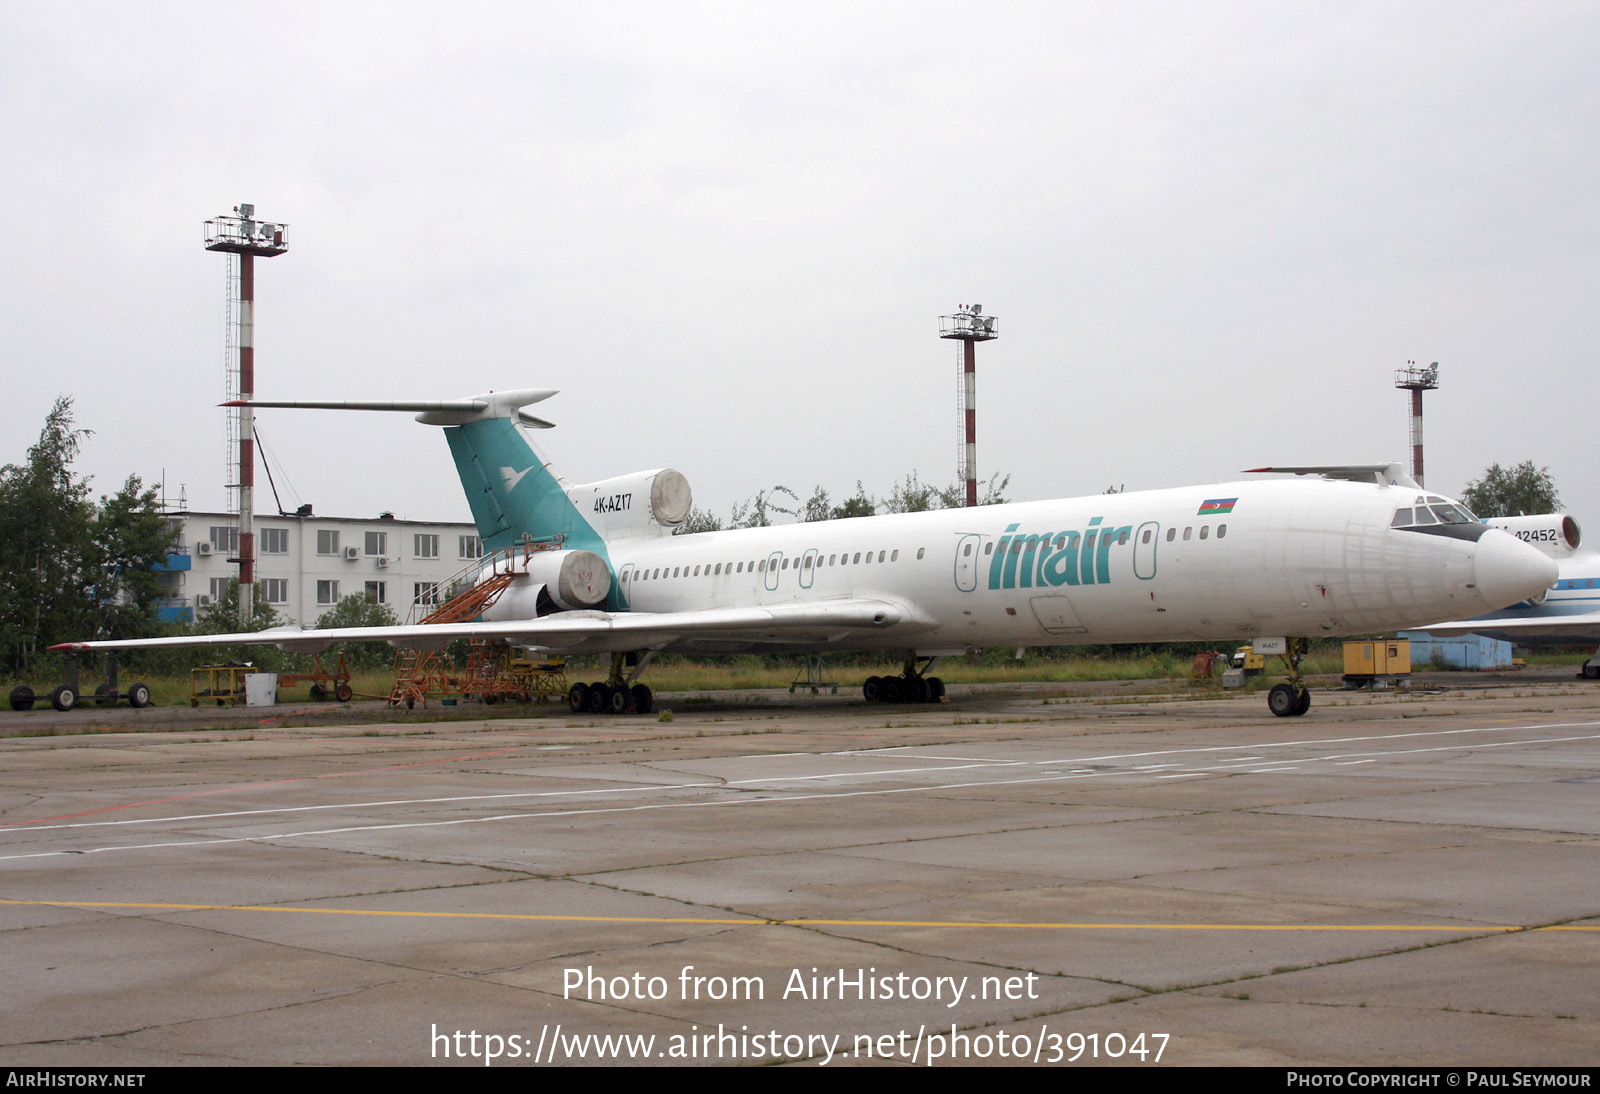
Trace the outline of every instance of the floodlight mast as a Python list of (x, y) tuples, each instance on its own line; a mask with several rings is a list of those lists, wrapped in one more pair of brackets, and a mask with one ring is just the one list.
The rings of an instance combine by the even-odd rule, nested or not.
[[(237, 561), (239, 568), (239, 614), (241, 629), (253, 629), (255, 566), (255, 548), (253, 528), (253, 487), (254, 443), (253, 412), (248, 404), (254, 394), (254, 347), (253, 343), (254, 257), (272, 258), (287, 252), (286, 224), (256, 220), (254, 204), (242, 203), (234, 207), (233, 214), (217, 216), (205, 222), (205, 249), (238, 256), (237, 300), (233, 293), (232, 258), (229, 262), (228, 312), (237, 307), (237, 328), (230, 314), (225, 321), (227, 350), (225, 389), (229, 401), (238, 400), (247, 404), (229, 410), (229, 434), (237, 421), (237, 448), (230, 444), (229, 487), (237, 491), (238, 541)], [(234, 349), (237, 355), (237, 390), (234, 384)]]
[(1434, 362), (1425, 368), (1418, 367), (1415, 361), (1408, 361), (1406, 367), (1395, 371), (1395, 387), (1411, 391), (1411, 414), (1410, 437), (1412, 452), (1412, 477), (1420, 487), (1424, 483), (1423, 436), (1423, 391), (1435, 389), (1439, 386), (1438, 374), (1439, 368), (1438, 362)]
[(975, 422), (975, 343), (998, 338), (998, 317), (982, 315), (982, 305), (960, 305), (956, 314), (940, 316), (940, 338), (960, 341), (957, 362), (958, 368), (958, 478), (965, 479), (965, 506), (974, 507), (978, 504), (977, 489)]

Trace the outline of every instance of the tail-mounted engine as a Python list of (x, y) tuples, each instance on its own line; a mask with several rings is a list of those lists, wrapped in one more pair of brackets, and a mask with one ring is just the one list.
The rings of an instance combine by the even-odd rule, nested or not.
[(1582, 542), (1581, 528), (1569, 514), (1543, 514), (1526, 516), (1485, 518), (1485, 524), (1503, 530), (1554, 558), (1568, 557), (1579, 548)]
[(509, 586), (483, 613), (482, 619), (493, 622), (533, 619), (558, 610), (593, 609), (603, 607), (612, 585), (612, 577), (605, 561), (599, 554), (585, 550), (549, 550), (533, 552), (514, 565), (519, 572)]
[(630, 474), (596, 482), (567, 487), (566, 494), (578, 511), (603, 538), (666, 534), (689, 518), (692, 507), (692, 493), (686, 477), (674, 469), (660, 469)]

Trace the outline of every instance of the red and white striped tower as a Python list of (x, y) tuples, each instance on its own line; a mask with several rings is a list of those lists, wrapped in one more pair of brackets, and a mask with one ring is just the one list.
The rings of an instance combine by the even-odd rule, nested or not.
[(959, 340), (958, 360), (958, 477), (965, 480), (965, 505), (972, 508), (978, 504), (977, 488), (975, 408), (975, 343), (998, 338), (996, 316), (983, 317), (981, 305), (961, 305), (955, 314), (940, 317), (940, 338)]
[(1411, 411), (1410, 440), (1412, 451), (1412, 476), (1419, 486), (1424, 484), (1423, 437), (1423, 391), (1438, 388), (1438, 361), (1425, 368), (1418, 367), (1414, 361), (1408, 361), (1406, 367), (1395, 371), (1395, 387), (1411, 391)]
[(228, 413), (237, 413), (237, 462), (233, 479), (238, 491), (238, 520), (239, 607), (241, 628), (248, 628), (252, 622), (255, 573), (255, 553), (253, 527), (254, 430), (253, 425), (254, 363), (253, 328), (254, 282), (253, 260), (257, 256), (269, 258), (286, 252), (286, 224), (257, 221), (253, 205), (242, 203), (234, 208), (234, 216), (220, 216), (206, 221), (206, 249), (239, 256), (237, 315), (237, 390), (228, 393), (242, 404)]

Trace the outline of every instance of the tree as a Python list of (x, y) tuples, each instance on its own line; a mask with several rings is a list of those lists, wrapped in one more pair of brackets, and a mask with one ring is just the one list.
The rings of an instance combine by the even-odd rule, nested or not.
[(686, 535), (721, 530), (723, 526), (721, 519), (709, 511), (694, 507), (686, 520), (672, 531), (674, 535)]
[(1460, 499), (1478, 517), (1493, 517), (1553, 513), (1560, 509), (1560, 501), (1548, 468), (1538, 468), (1529, 460), (1505, 469), (1497, 463), (1491, 465), (1480, 479), (1469, 482), (1463, 490)]
[(154, 605), (165, 589), (158, 568), (175, 546), (179, 529), (161, 513), (158, 495), (154, 489), (144, 489), (140, 478), (131, 475), (117, 494), (101, 498), (91, 530), (98, 578), (91, 592), (97, 637), (133, 637), (150, 633), (156, 624)]
[(56, 399), (36, 444), (29, 449), (25, 463), (0, 467), (0, 662), (12, 674), (23, 672), (32, 658), (51, 643), (108, 636), (141, 637), (157, 628), (154, 606), (162, 584), (155, 570), (175, 542), (176, 532), (161, 515), (154, 491), (144, 491), (137, 477), (131, 477), (116, 495), (91, 503), (89, 482), (73, 474), (72, 464), (90, 431), (75, 427), (70, 397)]
[(866, 493), (860, 480), (858, 480), (856, 493), (839, 505), (834, 507), (829, 514), (828, 519), (841, 519), (871, 516), (877, 511), (874, 503)]
[(886, 513), (922, 512), (944, 507), (944, 500), (939, 489), (920, 480), (919, 474), (914, 468), (905, 478), (903, 482), (894, 485), (888, 498), (880, 500), (879, 505)]
[(93, 553), (90, 532), (92, 510), (88, 497), (88, 485), (72, 475), (71, 464), (88, 432), (74, 427), (70, 399), (61, 396), (51, 409), (37, 443), (28, 450), (26, 463), (0, 468), (0, 634), (7, 670), (20, 673), (30, 658), (50, 642), (78, 636), (85, 623), (79, 593), (89, 584)]
[[(316, 629), (393, 626), (398, 625), (398, 619), (387, 605), (381, 604), (370, 593), (348, 595), (318, 619)], [(394, 651), (384, 642), (349, 642), (336, 645), (330, 653), (343, 652), (348, 667), (352, 669), (372, 669), (392, 664)]]
[(771, 526), (772, 501), (775, 495), (782, 493), (788, 495), (791, 499), (798, 500), (793, 492), (782, 486), (776, 486), (769, 490), (760, 490), (750, 499), (741, 505), (736, 503), (732, 509), (730, 528), (750, 528)]

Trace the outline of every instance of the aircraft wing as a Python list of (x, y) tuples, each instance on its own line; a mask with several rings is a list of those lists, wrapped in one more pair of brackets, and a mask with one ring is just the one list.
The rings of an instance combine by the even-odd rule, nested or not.
[(382, 641), (401, 648), (437, 649), (464, 639), (503, 639), (555, 652), (614, 652), (668, 647), (680, 643), (819, 644), (857, 633), (895, 628), (909, 633), (933, 626), (908, 606), (886, 600), (853, 598), (825, 601), (662, 613), (570, 611), (530, 620), (323, 629), (273, 628), (261, 632), (61, 643), (51, 648), (66, 651), (273, 645), (290, 652), (319, 652), (338, 642)]
[(1581, 604), (1571, 605), (1571, 610), (1562, 611), (1563, 605), (1546, 604), (1536, 608), (1512, 609), (1466, 620), (1452, 621), (1415, 629), (1440, 637), (1447, 637), (1471, 634), (1482, 634), (1519, 644), (1538, 645), (1578, 644), (1600, 641), (1600, 611)]

